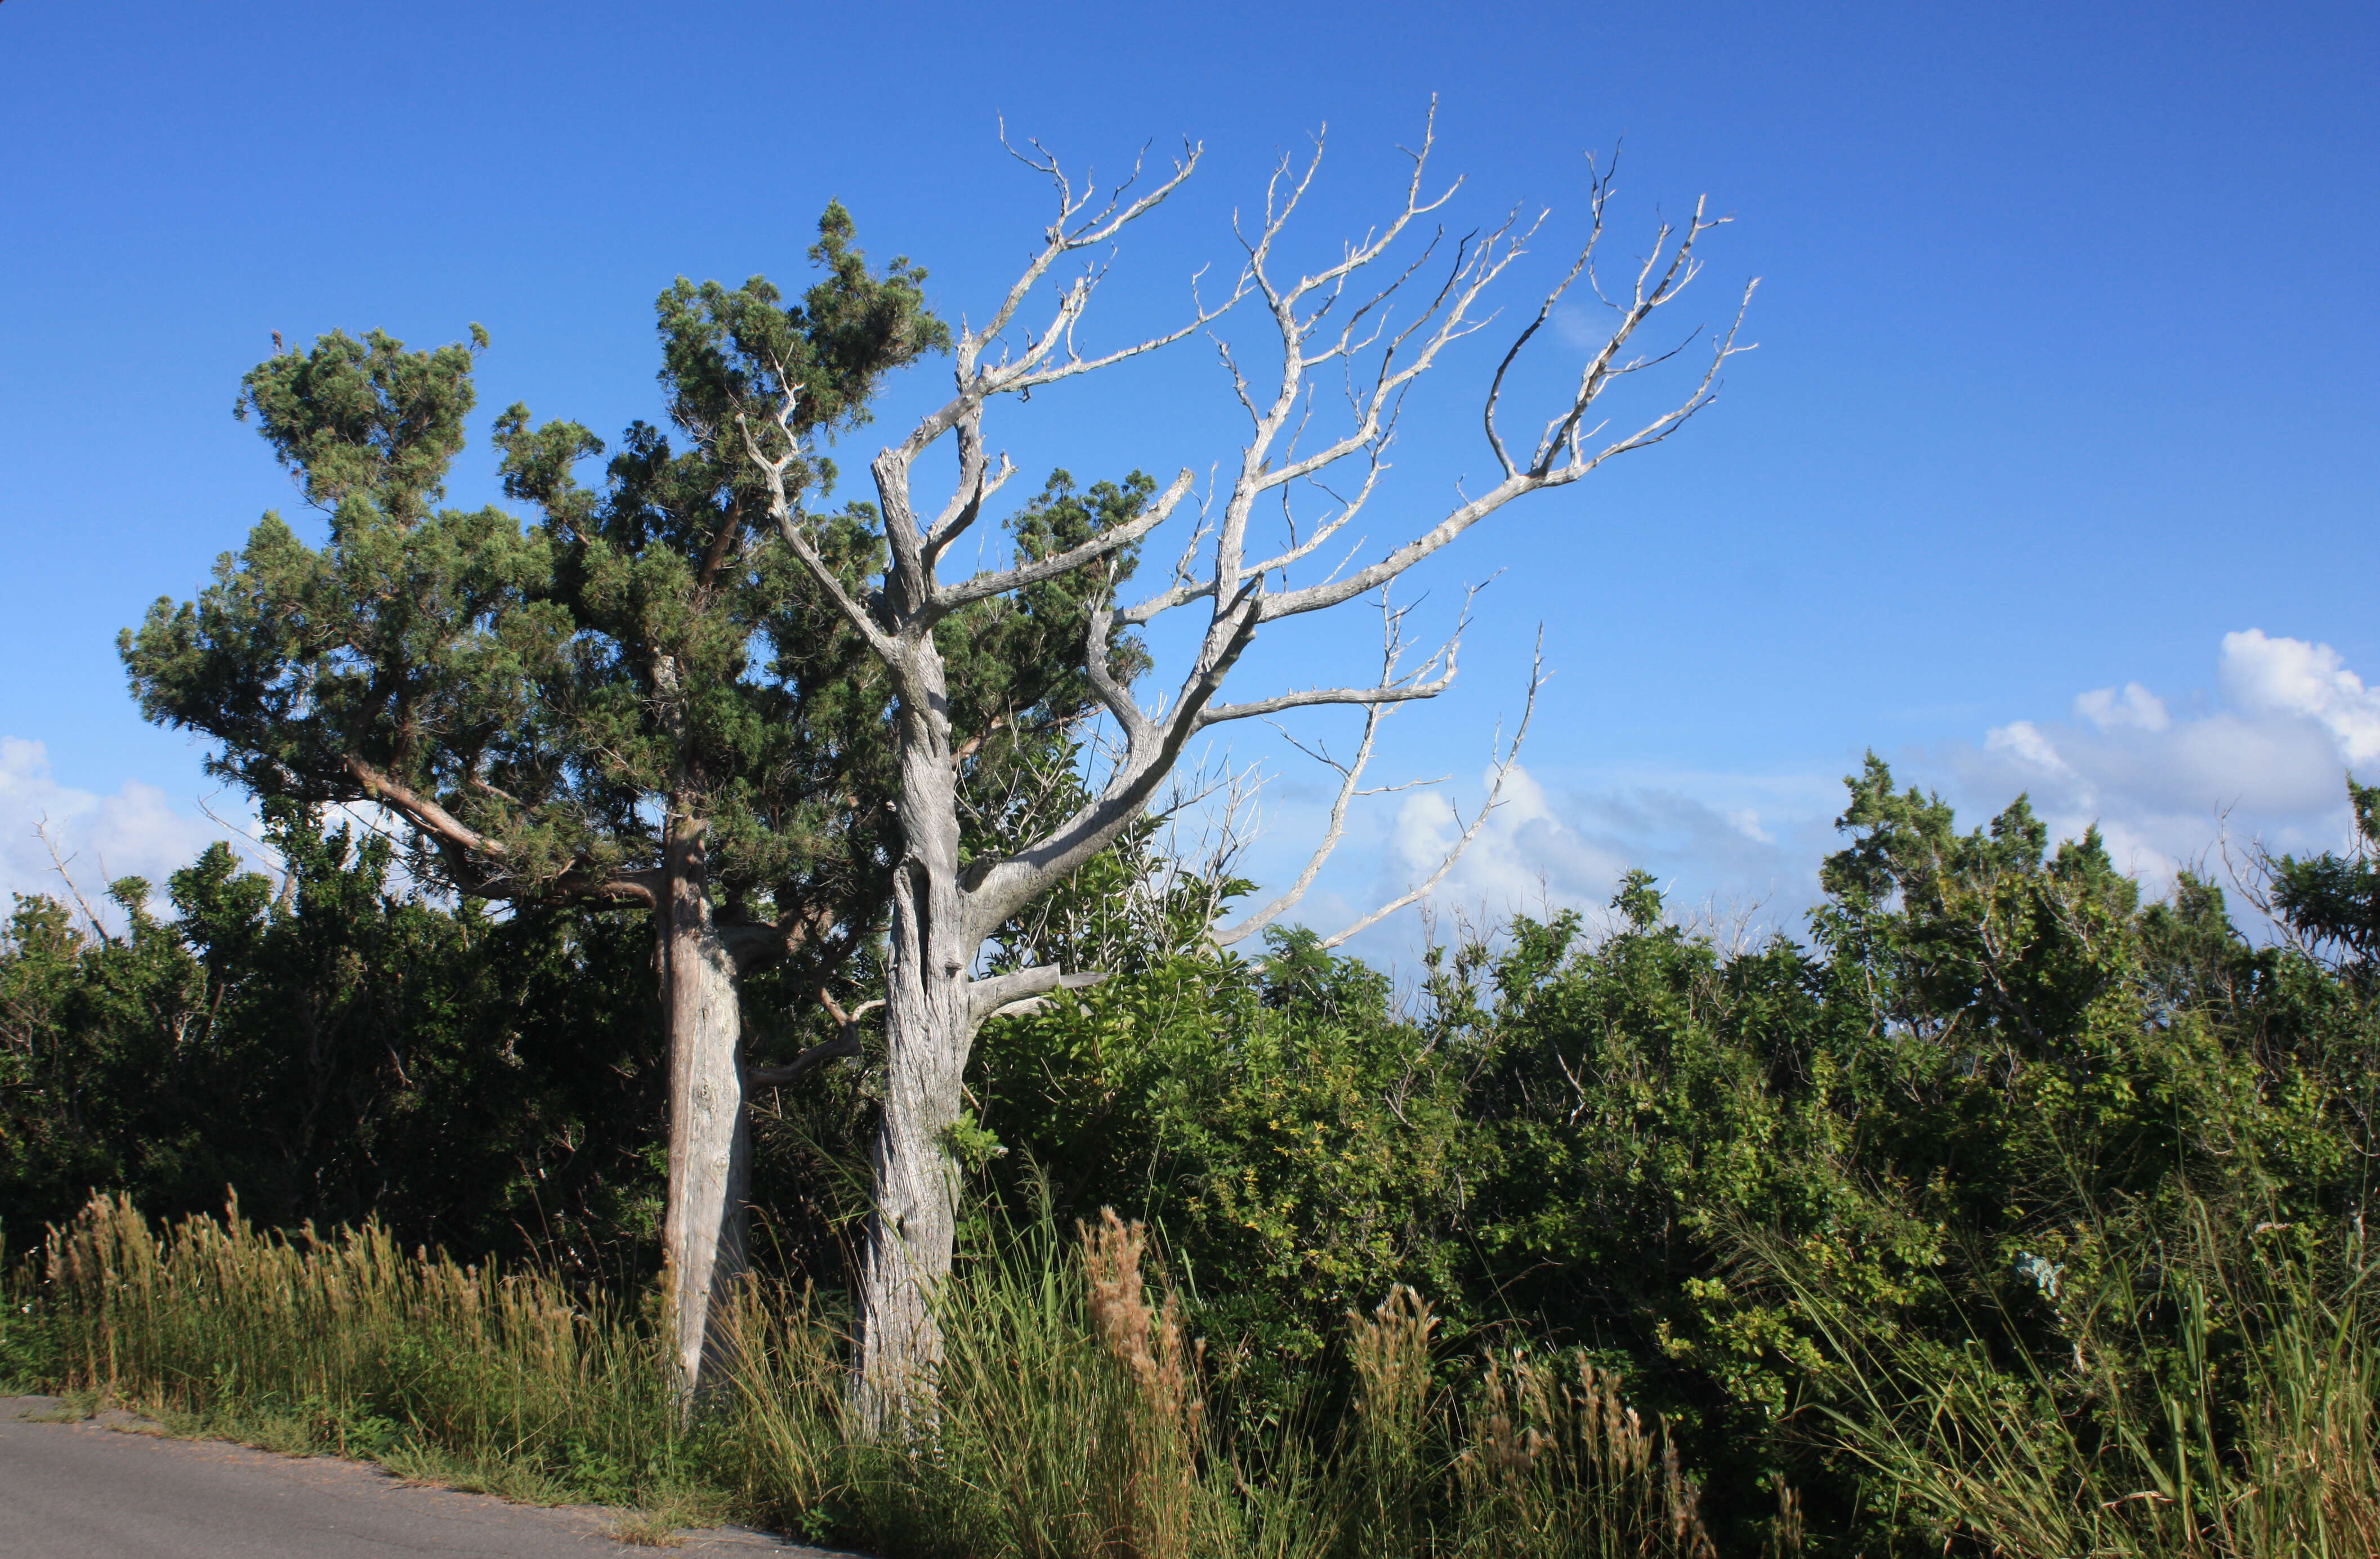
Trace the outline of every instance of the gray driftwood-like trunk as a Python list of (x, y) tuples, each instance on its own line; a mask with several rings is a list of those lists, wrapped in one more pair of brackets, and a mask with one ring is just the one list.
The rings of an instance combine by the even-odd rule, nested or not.
[(970, 931), (968, 907), (960, 886), (955, 785), (948, 719), (942, 714), (941, 665), (928, 639), (910, 667), (919, 698), (904, 697), (899, 710), (901, 809), (905, 850), (892, 881), (882, 1118), (872, 1158), (875, 1209), (862, 1260), (858, 1312), (862, 1353), (858, 1373), (864, 1419), (874, 1426), (899, 1413), (940, 1359), (940, 1339), (929, 1308), (930, 1287), (951, 1266), (957, 1188), (946, 1141), (961, 1106), (961, 1083), (977, 1027), (968, 975), (982, 936)]
[(715, 927), (709, 896), (704, 830), (700, 822), (679, 815), (669, 824), (664, 899), (657, 918), (669, 1044), (670, 1105), (668, 1165), (663, 1244), (671, 1352), (682, 1401), (689, 1410), (733, 1358), (734, 1292), (747, 1267), (750, 1157), (736, 964)]
[[(1695, 274), (1695, 243), (1714, 225), (1699, 205), (1682, 231), (1664, 226), (1628, 289), (1605, 291), (1616, 319), (1532, 445), (1509, 446), (1498, 415), (1511, 368), (1590, 262), (1610, 187), (1595, 178), (1586, 245), (1513, 342), (1487, 384), (1483, 417), (1493, 481), (1471, 496), (1460, 493), (1369, 565), (1324, 551), (1369, 503), (1407, 393), (1449, 347), (1483, 328), (1480, 299), (1535, 231), (1506, 225), (1457, 245), (1430, 289), (1409, 300), (1400, 291), (1428, 260), (1390, 257), (1401, 238), (1453, 194), (1425, 198), (1426, 136), (1401, 210), (1314, 274), (1281, 273), (1275, 248), (1315, 170), (1279, 168), (1231, 295), (1165, 335), (1087, 356), (1076, 341), (1105, 258), (1059, 286), (1056, 308), (1036, 333), (1007, 335), (1023, 304), (1067, 256), (1103, 250), (1191, 176), (1195, 146), (1166, 180), (1135, 199), (1078, 188), (1045, 158), (1060, 208), (1038, 252), (981, 327), (963, 330), (955, 347), (955, 394), (871, 464), (890, 559), (878, 591), (855, 597), (820, 552), (786, 480), (799, 455), (791, 392), (769, 429), (745, 428), (747, 453), (769, 479), (775, 532), (889, 673), (895, 696), (903, 851), (895, 871), (886, 1004), (884, 1109), (874, 1157), (876, 1209), (863, 1261), (856, 1405), (871, 1431), (892, 1433), (920, 1407), (941, 1352), (931, 1296), (951, 1267), (956, 1183), (948, 1140), (970, 1051), (984, 1020), (1100, 977), (1046, 966), (974, 979), (983, 947), (1013, 919), (1143, 817), (1194, 737), (1219, 724), (1319, 705), (1382, 709), (1435, 695), (1451, 683), (1455, 644), (1402, 671), (1402, 617), (1385, 593), (1398, 578), (1517, 496), (1568, 485), (1613, 457), (1659, 442), (1710, 401), (1736, 333), (1721, 332), (1693, 391), (1606, 444), (1593, 408), (1608, 389), (1661, 359), (1626, 356), (1633, 334)], [(1155, 501), (1067, 549), (944, 582), (940, 565), (1015, 469), (983, 442), (985, 408), (1187, 338), (1244, 301), (1267, 321), (1254, 350), (1224, 343), (1222, 368), (1250, 426), (1166, 584), (1128, 608), (1116, 604), (1114, 560), (1166, 522), (1193, 486), (1187, 467)], [(1011, 854), (960, 864), (959, 782), (936, 625), (965, 607), (1069, 576), (1094, 582), (1079, 663), (1112, 725), (1117, 744), (1081, 810)], [(1377, 681), (1223, 702), (1222, 685), (1264, 625), (1378, 593), (1385, 619), (1383, 664)], [(1114, 636), (1177, 610), (1203, 611), (1208, 620), (1172, 697), (1147, 708), (1113, 675)], [(946, 437), (955, 445), (959, 480), (937, 514), (912, 502), (916, 461)], [(1334, 843), (1371, 748), (1374, 717), (1344, 780), (1320, 854)], [(1312, 866), (1243, 932), (1283, 911), (1314, 877)], [(1257, 517), (1282, 514), (1279, 541), (1252, 530)], [(1325, 429), (1318, 407), (1343, 401), (1344, 423)], [(1360, 274), (1386, 260), (1388, 282), (1372, 290)], [(1292, 580), (1318, 564), (1330, 571), (1307, 584)]]
[[(855, 1048), (847, 1041), (816, 1048), (790, 1065), (749, 1073), (742, 1065), (739, 989), (742, 973), (790, 950), (815, 928), (795, 918), (783, 925), (742, 924), (722, 929), (713, 919), (706, 824), (686, 794), (674, 797), (658, 865), (597, 880), (564, 879), (550, 898), (649, 907), (654, 918), (658, 982), (669, 1053), (668, 1157), (663, 1255), (674, 1387), (688, 1412), (732, 1356), (733, 1294), (746, 1269), (750, 1159), (747, 1092), (755, 1082), (787, 1082), (823, 1060)], [(471, 831), (440, 806), (351, 759), (370, 798), (405, 817), (451, 853), (460, 880), (472, 861), (504, 862), (504, 847)]]

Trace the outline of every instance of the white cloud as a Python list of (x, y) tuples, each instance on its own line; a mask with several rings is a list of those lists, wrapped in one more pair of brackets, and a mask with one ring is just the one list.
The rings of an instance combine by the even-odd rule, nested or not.
[(2222, 646), (2222, 682), (2227, 696), (2247, 713), (2263, 715), (2294, 716), (2313, 721), (2328, 732), (2348, 764), (2368, 764), (2380, 758), (2380, 689), (2369, 688), (2330, 646), (2289, 639), (2272, 639), (2253, 628), (2226, 635)]
[(2137, 682), (2130, 682), (2120, 690), (2111, 688), (2082, 693), (2074, 700), (2073, 712), (2101, 730), (2130, 726), (2150, 731), (2166, 731), (2172, 722), (2165, 702)]
[(1773, 836), (1762, 828), (1758, 810), (1749, 808), (1742, 808), (1722, 813), (1728, 824), (1755, 843), (1767, 845), (1775, 843)]
[(2071, 772), (2052, 743), (2032, 722), (2021, 720), (1988, 731), (1986, 737), (1986, 750), (2010, 753), (2017, 760), (2054, 773), (2064, 773)]
[[(1543, 786), (1525, 767), (1516, 764), (1506, 783), (1500, 804), (1434, 895), (1439, 902), (1480, 907), (1496, 915), (1542, 907), (1548, 902), (1566, 904), (1600, 892), (1604, 896), (1631, 862), (1601, 843), (1586, 837), (1558, 816)], [(1461, 834), (1445, 798), (1434, 793), (1415, 793), (1403, 799), (1391, 835), (1394, 867), (1383, 875), (1382, 889), (1391, 881), (1410, 883), (1429, 875)], [(1481, 777), (1481, 790), (1493, 780), (1489, 773)]]
[(2014, 721), (1987, 731), (1982, 749), (1956, 749), (1947, 755), (1960, 801), (1995, 807), (2022, 789), (2058, 834), (2071, 835), (2096, 822), (2118, 862), (2159, 888), (2180, 869), (2205, 859), (2223, 837), (2260, 839), (2276, 849), (2320, 850), (2339, 845), (2346, 826), (2344, 773), (2380, 760), (2380, 689), (2370, 688), (2332, 647), (2250, 629), (2223, 637), (2217, 666), (2218, 703), (2202, 700), (2178, 715), (2168, 702), (2137, 682), (2083, 692), (2072, 703), (2072, 723)]
[(65, 889), (39, 831), (45, 830), (82, 894), (97, 905), (109, 882), (127, 876), (143, 876), (160, 893), (172, 871), (189, 863), (211, 840), (228, 836), (217, 824), (176, 811), (163, 790), (130, 779), (105, 797), (60, 785), (53, 775), (47, 748), (40, 741), (0, 736), (0, 893), (62, 895)]

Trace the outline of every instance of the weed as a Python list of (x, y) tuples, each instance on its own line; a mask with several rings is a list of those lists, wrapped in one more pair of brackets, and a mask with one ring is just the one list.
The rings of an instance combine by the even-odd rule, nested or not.
[(935, 1296), (945, 1344), (933, 1398), (892, 1442), (867, 1440), (846, 1406), (852, 1341), (815, 1292), (745, 1285), (735, 1383), (688, 1427), (674, 1409), (649, 1305), (574, 1293), (548, 1273), (466, 1265), (427, 1250), (404, 1251), (378, 1226), (284, 1236), (229, 1215), (152, 1227), (127, 1200), (98, 1199), (48, 1243), (40, 1321), (78, 1412), (118, 1399), (159, 1415), (173, 1432), (209, 1432), (290, 1452), (375, 1458), (396, 1476), (536, 1503), (590, 1502), (629, 1507), (612, 1529), (620, 1541), (666, 1546), (684, 1527), (739, 1517), (917, 1559), (1710, 1559), (1693, 1486), (1668, 1443), (1620, 1402), (1617, 1382), (1568, 1356), (1504, 1355), (1483, 1362), (1467, 1395), (1438, 1385), (1437, 1321), (1426, 1300), (1403, 1288), (1349, 1326), (1353, 1411), (1342, 1424), (1303, 1413), (1264, 1431), (1220, 1435), (1202, 1386), (1204, 1343), (1186, 1334), (1179, 1295), (1154, 1272), (1148, 1231), (1109, 1213), (1065, 1239), (1049, 1219), (1003, 1230)]

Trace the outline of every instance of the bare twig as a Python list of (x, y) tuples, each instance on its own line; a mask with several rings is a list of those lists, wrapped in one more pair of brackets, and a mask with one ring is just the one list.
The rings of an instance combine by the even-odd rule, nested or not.
[[(1425, 880), (1400, 897), (1379, 907), (1340, 932), (1320, 941), (1322, 948), (1335, 948), (1392, 914), (1427, 897), (1441, 883), (1481, 832), (1489, 814), (1501, 804), (1501, 794), (1517, 763), (1534, 712), (1536, 697), (1546, 679), (1542, 657), (1543, 633), (1540, 629), (1524, 710), (1511, 744), (1497, 765), (1488, 798), (1470, 823), (1463, 827), (1456, 842)], [(1462, 821), (1458, 811), (1453, 815), (1459, 826)]]
[(96, 937), (106, 945), (116, 945), (119, 939), (107, 930), (75, 882), (68, 869), (79, 855), (62, 856), (58, 845), (52, 835), (48, 817), (44, 814), (36, 823), (34, 832), (43, 844), (52, 862), (53, 869), (60, 878)]

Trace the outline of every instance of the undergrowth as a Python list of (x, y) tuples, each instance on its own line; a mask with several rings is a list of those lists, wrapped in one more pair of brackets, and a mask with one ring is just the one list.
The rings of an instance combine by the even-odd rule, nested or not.
[(528, 1501), (627, 1504), (622, 1537), (662, 1541), (673, 1526), (740, 1518), (904, 1559), (1348, 1559), (1712, 1555), (1692, 1479), (1661, 1432), (1621, 1402), (1615, 1381), (1572, 1357), (1512, 1349), (1469, 1364), (1440, 1357), (1429, 1306), (1407, 1289), (1350, 1322), (1346, 1409), (1226, 1435), (1207, 1401), (1212, 1374), (1202, 1341), (1185, 1335), (1180, 1297), (1154, 1273), (1144, 1230), (1110, 1215), (1069, 1239), (1049, 1221), (1007, 1232), (992, 1254), (964, 1264), (939, 1297), (945, 1342), (938, 1391), (890, 1439), (861, 1436), (846, 1407), (850, 1341), (812, 1294), (747, 1285), (739, 1307), (741, 1361), (733, 1380), (687, 1415), (669, 1392), (652, 1314), (526, 1268), (504, 1271), (400, 1247), (378, 1225), (284, 1236), (230, 1214), (152, 1226), (127, 1199), (98, 1199), (49, 1239), (41, 1267), (18, 1274), (5, 1339), (27, 1382), (140, 1408), (175, 1432), (223, 1435), (284, 1451), (376, 1459), (395, 1472)]
[(2360, 1217), (2333, 1238), (2317, 1228), (2186, 1200), (2170, 1215), (2143, 1224), (2103, 1219), (2058, 1263), (2029, 1254), (2021, 1259), (2022, 1297), (1981, 1299), (1966, 1318), (1964, 1343), (1949, 1343), (1882, 1306), (1852, 1304), (1802, 1252), (1757, 1237), (1746, 1238), (1747, 1270), (1792, 1289), (1825, 1332), (1840, 1395), (1823, 1412), (1836, 1444), (1870, 1471), (1869, 1484), (1899, 1507), (1902, 1526), (1939, 1550), (2006, 1555), (2206, 1556), (2210, 1559), (2370, 1559), (2380, 1554), (2380, 1351), (2366, 1291), (2371, 1271)]
[[(739, 1367), (689, 1415), (668, 1390), (653, 1314), (528, 1269), (482, 1268), (397, 1246), (378, 1226), (284, 1236), (231, 1216), (152, 1226), (127, 1200), (98, 1200), (50, 1238), (42, 1263), (17, 1274), (0, 1340), (15, 1381), (141, 1410), (173, 1431), (377, 1460), (397, 1473), (523, 1500), (627, 1505), (615, 1536), (664, 1544), (677, 1527), (739, 1518), (903, 1559), (1718, 1559), (1694, 1477), (1662, 1427), (1627, 1406), (1618, 1379), (1582, 1356), (1506, 1346), (1464, 1358), (1443, 1346), (1429, 1303), (1405, 1287), (1347, 1323), (1343, 1377), (1329, 1397), (1252, 1428), (1218, 1405), (1232, 1369), (1193, 1335), (1140, 1226), (1110, 1215), (1066, 1236), (1049, 1220), (1014, 1229), (956, 1272), (938, 1297), (945, 1342), (937, 1392), (888, 1437), (860, 1435), (846, 1404), (850, 1340), (818, 1295), (748, 1283), (738, 1302)], [(1836, 1395), (1807, 1413), (1807, 1431), (1858, 1464), (1880, 1510), (1867, 1553), (2367, 1559), (2380, 1554), (2380, 1362), (2363, 1295), (2363, 1248), (2270, 1222), (2236, 1229), (2196, 1204), (2153, 1242), (2033, 1272), (2033, 1304), (1975, 1313), (1960, 1346), (1879, 1307), (1845, 1304), (1797, 1249), (1744, 1235), (1741, 1280), (1789, 1286), (1824, 1323)], [(1803, 1542), (1796, 1494), (1780, 1485), (1762, 1551), (1794, 1553)]]

